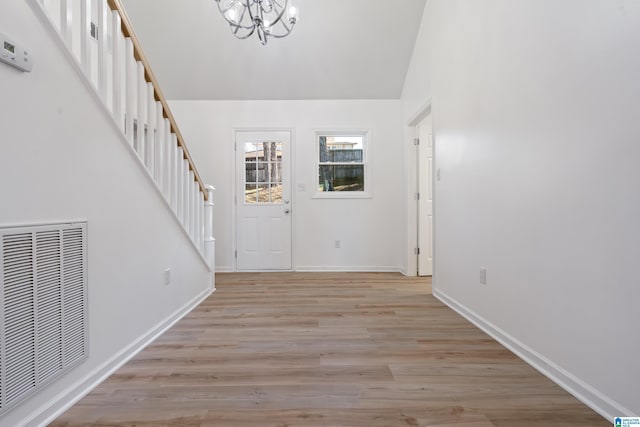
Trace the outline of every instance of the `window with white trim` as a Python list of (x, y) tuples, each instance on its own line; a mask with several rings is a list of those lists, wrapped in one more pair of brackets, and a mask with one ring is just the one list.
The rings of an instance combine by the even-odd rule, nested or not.
[(317, 187), (316, 197), (367, 197), (370, 185), (368, 181), (367, 146), (367, 132), (361, 131), (350, 131), (346, 132), (316, 132), (317, 158)]

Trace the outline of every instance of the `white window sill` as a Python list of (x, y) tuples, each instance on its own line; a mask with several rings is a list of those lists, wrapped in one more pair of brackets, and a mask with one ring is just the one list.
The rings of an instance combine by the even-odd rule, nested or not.
[(312, 197), (312, 199), (371, 199), (372, 195), (367, 192), (343, 192), (337, 191), (339, 192), (333, 191), (335, 192), (316, 192)]

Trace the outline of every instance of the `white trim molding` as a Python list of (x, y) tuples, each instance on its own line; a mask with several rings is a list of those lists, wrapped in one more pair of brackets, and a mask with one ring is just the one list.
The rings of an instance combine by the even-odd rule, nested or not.
[(430, 99), (420, 107), (410, 118), (407, 123), (407, 126), (414, 127), (420, 123), (431, 111), (432, 107), (432, 103)]
[[(432, 102), (430, 98), (417, 110), (412, 114), (406, 124), (404, 134), (405, 142), (404, 146), (405, 152), (405, 163), (407, 182), (406, 204), (407, 214), (406, 239), (407, 243), (406, 252), (406, 257), (405, 274), (409, 276), (417, 276), (418, 266), (418, 258), (414, 251), (418, 246), (418, 230), (417, 205), (418, 201), (416, 198), (417, 190), (418, 170), (416, 162), (416, 157), (417, 148), (415, 145), (415, 138), (419, 137), (416, 127), (420, 124), (425, 117), (432, 113)], [(434, 204), (435, 206), (435, 180), (432, 179), (433, 190)], [(432, 230), (435, 236), (435, 209), (433, 210), (434, 220)], [(432, 238), (435, 254), (435, 237)], [(435, 262), (434, 262), (432, 274), (435, 272)], [(434, 155), (435, 153), (435, 137), (434, 139)]]
[(393, 272), (397, 272), (403, 274), (403, 270), (401, 267), (381, 266), (299, 266), (301, 267), (296, 267), (294, 271), (301, 272)]

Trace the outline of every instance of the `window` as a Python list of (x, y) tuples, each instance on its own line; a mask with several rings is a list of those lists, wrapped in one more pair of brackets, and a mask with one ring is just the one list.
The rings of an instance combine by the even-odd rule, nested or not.
[(318, 132), (316, 135), (318, 151), (317, 160), (317, 197), (368, 197), (369, 185), (367, 177), (367, 132), (360, 131), (352, 132)]
[(245, 185), (245, 204), (283, 204), (282, 191), (282, 142), (270, 142), (249, 143), (244, 143)]

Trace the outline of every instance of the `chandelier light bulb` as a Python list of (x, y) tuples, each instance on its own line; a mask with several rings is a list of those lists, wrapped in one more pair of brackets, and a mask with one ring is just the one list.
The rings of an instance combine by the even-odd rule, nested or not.
[(288, 9), (288, 13), (289, 21), (293, 23), (297, 22), (298, 16), (298, 10), (295, 6), (291, 5)]
[(235, 9), (234, 8), (230, 8), (225, 14), (226, 17), (228, 21), (235, 23), (237, 19), (237, 13)]

